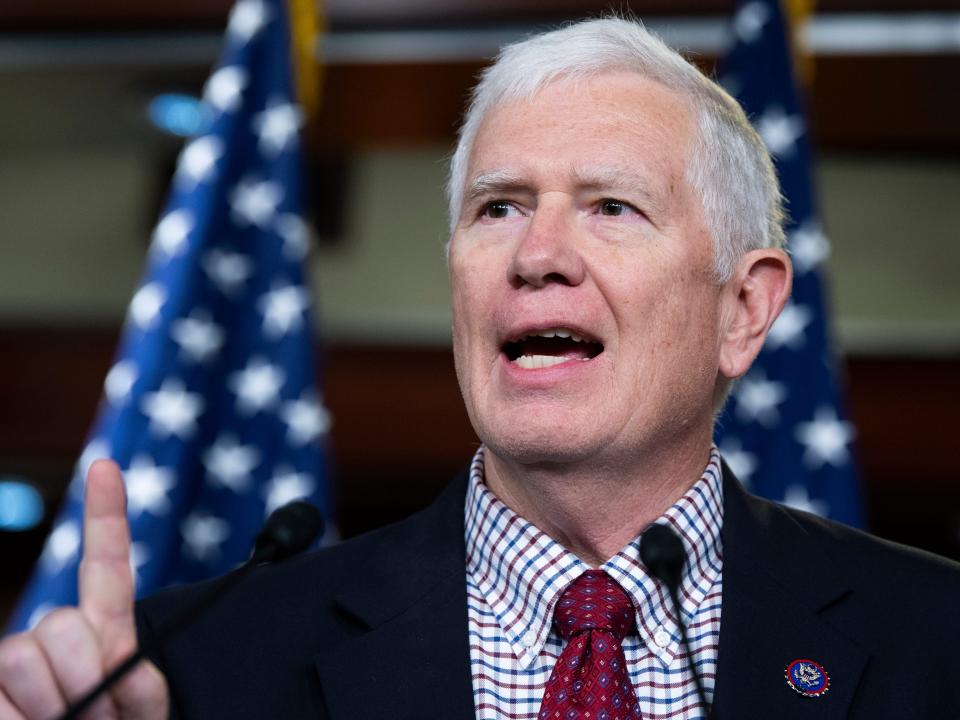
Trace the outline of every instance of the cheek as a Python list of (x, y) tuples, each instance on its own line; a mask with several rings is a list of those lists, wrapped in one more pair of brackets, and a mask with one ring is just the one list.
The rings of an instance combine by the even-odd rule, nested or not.
[(460, 246), (462, 242), (453, 241), (448, 257), (448, 273), (451, 296), (452, 309), (456, 320), (465, 319), (465, 313), (469, 310), (470, 302), (472, 273), (468, 257)]
[(620, 322), (630, 346), (625, 348), (643, 368), (637, 370), (637, 381), (649, 387), (650, 383), (663, 382), (667, 376), (685, 373), (701, 376), (716, 364), (719, 302), (719, 291), (698, 272), (676, 270), (671, 273), (663, 273), (661, 281), (652, 283), (641, 279), (622, 287), (620, 293)]
[(718, 326), (719, 298), (712, 288), (690, 285), (686, 294), (674, 303), (672, 324), (664, 332), (672, 332), (674, 347), (670, 353), (675, 365), (671, 372), (678, 376), (676, 385), (681, 392), (685, 390), (693, 395), (698, 404), (703, 396), (712, 394), (719, 370), (719, 353)]
[(489, 322), (492, 312), (491, 300), (488, 296), (489, 283), (484, 281), (484, 274), (477, 265), (467, 263), (463, 257), (451, 257), (450, 264), (451, 305), (453, 316), (453, 331), (454, 351), (458, 364), (466, 368), (468, 364), (482, 348), (482, 340), (490, 334)]
[(472, 338), (475, 334), (473, 327), (473, 320), (470, 315), (469, 309), (472, 304), (460, 292), (454, 291), (452, 302), (453, 318), (453, 349), (458, 375), (463, 376), (464, 371), (469, 368), (469, 361), (472, 354)]

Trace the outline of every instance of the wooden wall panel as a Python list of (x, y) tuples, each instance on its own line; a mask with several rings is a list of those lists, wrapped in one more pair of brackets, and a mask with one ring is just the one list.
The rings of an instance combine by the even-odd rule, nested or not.
[[(960, 54), (923, 56), (817, 57), (809, 102), (817, 145), (825, 148), (861, 151), (960, 152), (960, 93), (948, 92), (960, 74)], [(378, 147), (428, 143), (452, 145), (473, 81), (484, 65), (480, 61), (439, 64), (414, 63), (339, 65), (327, 68), (321, 113), (311, 129), (311, 144), (324, 153), (351, 148)], [(710, 73), (711, 58), (698, 58), (699, 64)]]
[(955, 91), (960, 70), (960, 54), (949, 55), (845, 57), (818, 57), (816, 61), (811, 106), (816, 138), (821, 146), (846, 150), (915, 151), (959, 151), (960, 147), (960, 93)]
[(310, 127), (311, 145), (324, 152), (369, 147), (416, 145), (430, 143), (452, 144), (470, 89), (483, 65), (479, 62), (438, 64), (402, 63), (378, 65), (337, 65), (326, 70), (320, 112), (316, 123)]
[[(449, 349), (340, 344), (324, 349), (326, 400), (334, 419), (332, 438), (333, 471), (347, 535), (402, 516), (425, 504), (467, 460), (477, 443), (462, 406)], [(957, 466), (954, 434), (960, 402), (960, 358), (855, 357), (847, 360), (849, 395), (874, 523), (885, 534), (960, 555), (960, 471)], [(38, 478), (51, 499), (60, 493), (92, 420), (102, 381), (112, 358), (115, 333), (104, 329), (6, 328), (0, 332), (0, 389), (0, 472), (21, 472)], [(916, 525), (897, 510), (896, 503), (913, 497), (920, 503), (926, 497), (953, 497), (952, 505), (930, 509), (954, 516), (954, 526), (913, 537), (903, 533)]]
[(960, 416), (960, 358), (857, 357), (847, 360), (848, 400), (858, 436), (857, 443), (863, 476), (870, 529), (880, 536), (960, 559), (960, 466), (958, 462), (956, 430)]

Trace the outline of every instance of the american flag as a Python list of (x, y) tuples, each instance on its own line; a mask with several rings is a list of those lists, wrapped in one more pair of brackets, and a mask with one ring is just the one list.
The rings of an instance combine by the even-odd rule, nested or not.
[(130, 304), (117, 358), (107, 376), (98, 416), (57, 520), (10, 625), (13, 631), (31, 626), (51, 607), (76, 603), (81, 537), (83, 477), (95, 458), (112, 457), (124, 470), (133, 543), (131, 564), (140, 597), (168, 584), (198, 580), (227, 571), (248, 557), (254, 535), (270, 511), (294, 498), (309, 498), (329, 516), (325, 447), (329, 418), (316, 387), (308, 293), (302, 265), (308, 250), (308, 229), (302, 214), (302, 174), (299, 132), (304, 116), (295, 100), (287, 8), (282, 0), (239, 0), (231, 12), (221, 61), (206, 83), (201, 107), (208, 123), (181, 151), (167, 206), (152, 234), (145, 275)]
[(734, 45), (722, 67), (721, 82), (739, 99), (774, 158), (790, 216), (787, 233), (795, 274), (792, 298), (775, 324), (755, 365), (738, 384), (719, 423), (716, 440), (724, 457), (744, 484), (757, 494), (855, 526), (862, 526), (864, 519), (853, 447), (855, 431), (845, 414), (838, 379), (839, 369), (831, 346), (822, 267), (830, 248), (815, 206), (811, 165), (811, 143), (800, 94), (792, 69), (791, 54), (782, 9), (776, 0), (739, 1), (732, 23)]

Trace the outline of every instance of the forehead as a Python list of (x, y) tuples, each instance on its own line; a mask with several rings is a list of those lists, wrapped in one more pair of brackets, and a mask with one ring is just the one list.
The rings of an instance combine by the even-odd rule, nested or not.
[(694, 137), (694, 124), (689, 104), (681, 95), (658, 82), (632, 72), (609, 72), (597, 76), (559, 79), (550, 82), (529, 98), (501, 102), (489, 111), (480, 125), (470, 156), (466, 181), (468, 189), (477, 177), (495, 174), (528, 175), (537, 170), (583, 179), (598, 175), (623, 175), (623, 168), (630, 168), (634, 173), (655, 176), (671, 186), (677, 184), (683, 176)]

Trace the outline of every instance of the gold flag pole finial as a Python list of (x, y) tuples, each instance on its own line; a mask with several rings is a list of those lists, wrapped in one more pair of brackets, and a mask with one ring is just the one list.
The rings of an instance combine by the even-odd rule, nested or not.
[(322, 66), (316, 57), (322, 32), (325, 28), (325, 17), (320, 8), (321, 0), (286, 0), (288, 11), (290, 28), (292, 61), (296, 95), (307, 119), (314, 117), (319, 107), (322, 82)]
[(797, 76), (802, 84), (807, 87), (812, 85), (814, 78), (815, 63), (812, 55), (800, 44), (800, 34), (809, 21), (815, 8), (816, 0), (784, 0), (784, 6), (787, 16), (790, 44)]

